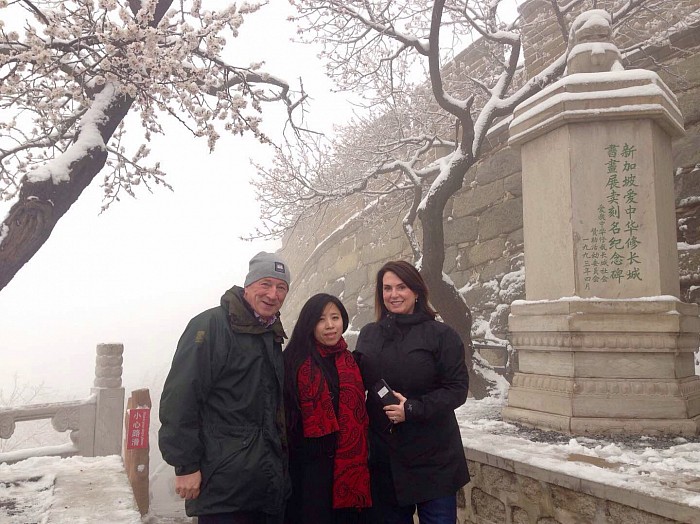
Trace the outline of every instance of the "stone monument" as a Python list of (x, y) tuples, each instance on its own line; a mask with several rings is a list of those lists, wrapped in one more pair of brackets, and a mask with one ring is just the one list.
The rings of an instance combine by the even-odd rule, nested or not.
[(510, 128), (510, 146), (520, 147), (522, 162), (526, 300), (513, 302), (508, 325), (520, 360), (503, 414), (504, 419), (575, 434), (658, 434), (697, 435), (700, 424), (700, 378), (694, 374), (694, 350), (698, 347), (700, 324), (697, 305), (680, 302), (671, 148), (671, 140), (684, 134), (683, 121), (674, 95), (653, 71), (623, 69), (618, 49), (611, 40), (611, 17), (605, 10), (591, 10), (580, 15), (572, 26), (565, 77), (516, 108)]

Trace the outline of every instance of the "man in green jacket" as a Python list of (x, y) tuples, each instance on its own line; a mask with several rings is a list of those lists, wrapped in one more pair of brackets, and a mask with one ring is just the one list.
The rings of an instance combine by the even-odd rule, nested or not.
[(251, 258), (243, 289), (235, 285), (223, 295), (220, 306), (204, 311), (191, 320), (179, 341), (161, 398), (159, 444), (164, 460), (176, 468), (175, 490), (185, 501), (187, 516), (199, 516), (199, 524), (276, 524), (282, 521), (285, 501), (290, 491), (282, 394), (283, 382), (282, 340), (286, 337), (278, 314), (289, 290), (290, 273), (287, 265), (278, 255), (262, 252)]

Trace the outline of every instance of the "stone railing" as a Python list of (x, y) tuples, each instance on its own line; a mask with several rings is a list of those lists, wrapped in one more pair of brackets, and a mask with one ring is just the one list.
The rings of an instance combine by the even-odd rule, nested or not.
[(124, 404), (124, 389), (121, 384), (123, 344), (97, 344), (94, 386), (89, 397), (81, 400), (31, 405), (0, 409), (0, 439), (8, 439), (12, 437), (17, 423), (31, 421), (50, 419), (53, 427), (57, 432), (70, 431), (70, 442), (65, 444), (20, 450), (0, 453), (0, 462), (13, 463), (30, 457), (41, 456), (57, 456), (66, 457), (76, 455), (91, 457), (121, 454)]

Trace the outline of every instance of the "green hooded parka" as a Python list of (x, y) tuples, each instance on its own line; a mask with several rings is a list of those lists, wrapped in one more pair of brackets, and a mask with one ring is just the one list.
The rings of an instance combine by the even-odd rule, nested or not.
[(159, 446), (165, 461), (176, 468), (176, 473), (185, 474), (201, 470), (202, 480), (199, 498), (186, 501), (186, 513), (190, 516), (243, 511), (260, 511), (270, 514), (281, 514), (290, 491), (282, 394), (283, 376), (282, 341), (285, 336), (279, 317), (269, 328), (261, 325), (243, 297), (243, 289), (235, 285), (223, 295), (220, 306), (203, 312), (191, 320), (179, 341), (160, 401), (160, 415)]

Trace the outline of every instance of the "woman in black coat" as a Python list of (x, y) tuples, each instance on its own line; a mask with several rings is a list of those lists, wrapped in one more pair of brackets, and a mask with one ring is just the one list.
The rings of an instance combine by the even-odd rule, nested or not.
[[(428, 288), (417, 270), (409, 262), (393, 261), (384, 265), (377, 274), (375, 298), (376, 322), (368, 324), (361, 330), (354, 355), (359, 365), (368, 394), (367, 409), (370, 421), (370, 470), (372, 482), (372, 494), (377, 521), (386, 524), (411, 524), (416, 509), (421, 524), (454, 524), (456, 520), (456, 492), (470, 480), (466, 460), (454, 410), (466, 401), (468, 390), (468, 375), (464, 357), (464, 347), (458, 334), (451, 327), (435, 320), (436, 313), (428, 303)], [(387, 387), (393, 390), (396, 403), (387, 405)]]
[(358, 367), (342, 336), (348, 326), (348, 314), (341, 302), (334, 296), (322, 293), (311, 297), (302, 309), (288, 345), (283, 354), (285, 369), (284, 397), (290, 456), (290, 475), (292, 482), (292, 495), (287, 504), (285, 519), (286, 524), (360, 524), (363, 509), (371, 505), (367, 459), (368, 451), (368, 421), (365, 405), (365, 391)]

